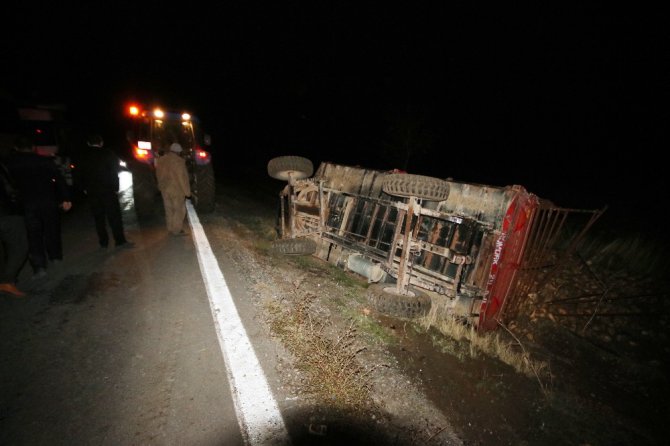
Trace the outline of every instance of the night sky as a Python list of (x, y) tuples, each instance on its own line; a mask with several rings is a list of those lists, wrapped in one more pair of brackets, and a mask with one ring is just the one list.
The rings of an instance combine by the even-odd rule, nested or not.
[(10, 25), (2, 30), (2, 99), (66, 102), (73, 121), (113, 134), (124, 103), (132, 99), (191, 109), (204, 123), (213, 140), (213, 155), (221, 172), (249, 169), (265, 176), (266, 161), (277, 155), (304, 155), (317, 164), (324, 160), (379, 169), (401, 168), (413, 173), (495, 185), (519, 184), (561, 206), (594, 208), (608, 204), (612, 215), (634, 215), (640, 220), (652, 220), (667, 199), (667, 178), (658, 154), (668, 149), (669, 97), (666, 64), (670, 65), (665, 27), (660, 12), (635, 6), (620, 10), (608, 2), (599, 4), (558, 5), (494, 6), (479, 2), (447, 2), (441, 7), (421, 7), (417, 1), (394, 7), (395, 2), (304, 2), (222, 2), (217, 6), (200, 6), (194, 1), (177, 8), (161, 1), (123, 7), (116, 1), (67, 9), (29, 5), (3, 14)]

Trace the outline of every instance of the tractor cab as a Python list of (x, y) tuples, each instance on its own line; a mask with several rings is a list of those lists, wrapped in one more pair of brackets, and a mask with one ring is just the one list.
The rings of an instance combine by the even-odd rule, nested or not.
[(126, 109), (127, 126), (126, 133), (126, 150), (122, 157), (132, 175), (134, 206), (139, 217), (149, 216), (155, 213), (159, 202), (159, 193), (156, 183), (154, 167), (155, 160), (166, 153), (172, 143), (179, 143), (182, 147), (181, 157), (185, 158), (189, 173), (194, 204), (199, 212), (210, 212), (214, 209), (215, 189), (215, 182), (210, 152), (204, 148), (211, 145), (211, 137), (203, 132), (198, 118), (185, 111), (166, 110), (160, 107), (148, 108), (132, 103)]

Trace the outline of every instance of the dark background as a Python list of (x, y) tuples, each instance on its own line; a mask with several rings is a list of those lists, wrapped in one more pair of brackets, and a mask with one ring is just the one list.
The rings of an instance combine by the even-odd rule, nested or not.
[(210, 7), (194, 2), (173, 6), (163, 2), (143, 2), (143, 6), (113, 2), (70, 7), (29, 4), (5, 11), (0, 92), (5, 100), (67, 103), (71, 120), (83, 128), (100, 129), (109, 141), (122, 133), (118, 120), (127, 101), (138, 100), (192, 110), (204, 123), (213, 140), (213, 153), (219, 177), (242, 172), (266, 176), (265, 163), (275, 155), (303, 155), (317, 164), (324, 160), (379, 169), (401, 168), (413, 173), (495, 185), (519, 184), (561, 206), (594, 208), (609, 205), (607, 214), (645, 229), (659, 229), (659, 214), (664, 215), (668, 185), (661, 153), (668, 149), (668, 44), (660, 12), (638, 6), (619, 9), (608, 2), (570, 5), (495, 6), (471, 2), (449, 2), (445, 7), (421, 6), (419, 2), (392, 7), (388, 1), (366, 6), (356, 2), (226, 2)]

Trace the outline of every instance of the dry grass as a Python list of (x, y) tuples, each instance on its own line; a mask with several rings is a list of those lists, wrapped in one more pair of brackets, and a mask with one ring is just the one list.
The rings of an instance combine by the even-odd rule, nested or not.
[(473, 326), (451, 316), (445, 305), (438, 305), (434, 301), (430, 313), (420, 320), (421, 326), (427, 330), (432, 327), (436, 329), (442, 334), (452, 339), (461, 345), (458, 351), (467, 351), (470, 357), (475, 358), (482, 354), (495, 358), (514, 368), (517, 372), (537, 380), (541, 390), (545, 396), (549, 396), (553, 378), (548, 363), (533, 359), (530, 353), (516, 336), (506, 327), (500, 324), (504, 332), (482, 333), (477, 332)]
[(304, 392), (328, 402), (333, 408), (351, 411), (370, 409), (372, 404), (370, 394), (370, 388), (367, 377), (375, 369), (362, 367), (356, 357), (365, 349), (357, 346), (356, 331), (353, 320), (344, 332), (337, 333), (327, 318), (313, 316), (313, 303), (316, 296), (300, 291), (296, 285), (291, 300), (285, 299), (283, 303), (274, 301), (266, 304), (271, 315), (270, 325), (273, 333), (277, 336), (296, 359), (296, 367), (307, 375), (302, 384)]

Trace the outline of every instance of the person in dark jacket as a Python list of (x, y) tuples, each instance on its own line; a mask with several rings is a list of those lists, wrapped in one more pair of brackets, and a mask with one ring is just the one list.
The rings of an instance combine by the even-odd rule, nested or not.
[(85, 151), (79, 163), (80, 175), (82, 187), (86, 194), (94, 219), (99, 242), (101, 248), (107, 248), (109, 244), (109, 237), (107, 229), (107, 223), (109, 224), (116, 247), (130, 247), (134, 244), (128, 241), (125, 236), (118, 194), (119, 190), (119, 182), (120, 160), (114, 152), (104, 146), (104, 141), (100, 135), (95, 134), (88, 137), (87, 144), (89, 149)]
[(19, 194), (12, 177), (5, 165), (3, 160), (0, 160), (0, 292), (7, 293), (17, 297), (22, 297), (26, 294), (17, 288), (16, 284), (18, 274), (26, 261), (28, 253), (28, 244), (21, 200)]
[(24, 208), (24, 216), (27, 233), (29, 249), (29, 260), (37, 278), (46, 276), (47, 260), (57, 264), (62, 261), (63, 253), (61, 234), (60, 209), (68, 212), (72, 206), (69, 190), (62, 175), (51, 158), (38, 155), (34, 150), (33, 142), (25, 137), (20, 137), (15, 144), (15, 152), (7, 161), (7, 167), (15, 182), (22, 199)]

